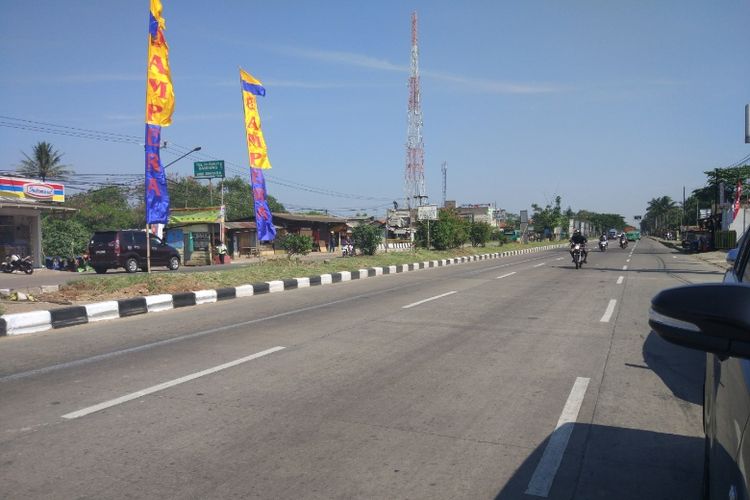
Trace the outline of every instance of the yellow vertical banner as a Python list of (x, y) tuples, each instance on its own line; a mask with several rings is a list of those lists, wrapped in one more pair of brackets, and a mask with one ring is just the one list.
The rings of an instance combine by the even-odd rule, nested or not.
[(169, 49), (164, 36), (165, 22), (162, 16), (162, 7), (161, 0), (150, 0), (149, 38), (148, 49), (147, 83), (146, 100), (146, 123), (154, 125), (167, 126), (171, 124), (174, 107), (174, 95), (168, 58)]
[(244, 110), (246, 138), (249, 157), (250, 168), (270, 169), (271, 165), (268, 157), (267, 148), (261, 127), (260, 118), (257, 107), (256, 95), (265, 96), (265, 90), (260, 81), (256, 79), (240, 68), (240, 75)]

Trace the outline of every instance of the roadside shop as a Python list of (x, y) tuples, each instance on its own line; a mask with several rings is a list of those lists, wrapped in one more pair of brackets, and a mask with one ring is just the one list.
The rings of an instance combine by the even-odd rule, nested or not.
[(17, 177), (0, 177), (0, 259), (4, 259), (7, 255), (16, 254), (22, 257), (31, 256), (35, 267), (43, 266), (41, 214), (46, 211), (72, 211), (76, 209), (61, 206), (64, 201), (64, 185), (59, 183), (43, 182), (37, 180)]

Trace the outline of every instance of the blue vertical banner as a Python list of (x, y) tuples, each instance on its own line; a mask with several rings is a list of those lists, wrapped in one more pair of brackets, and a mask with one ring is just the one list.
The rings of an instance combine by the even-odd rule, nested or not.
[(174, 95), (168, 59), (169, 49), (164, 35), (165, 21), (163, 17), (161, 0), (150, 0), (146, 97), (145, 163), (145, 211), (147, 225), (168, 223), (170, 201), (167, 188), (166, 176), (160, 160), (160, 141), (161, 127), (171, 125), (174, 106)]
[(160, 158), (160, 140), (161, 126), (157, 125), (146, 124), (145, 140), (145, 196), (146, 224), (168, 224), (170, 200), (167, 189), (166, 176)]
[(259, 241), (273, 241), (276, 236), (276, 231), (272, 221), (272, 215), (266, 199), (266, 188), (263, 170), (259, 168), (251, 168), (251, 185), (254, 202), (255, 216), (258, 238)]

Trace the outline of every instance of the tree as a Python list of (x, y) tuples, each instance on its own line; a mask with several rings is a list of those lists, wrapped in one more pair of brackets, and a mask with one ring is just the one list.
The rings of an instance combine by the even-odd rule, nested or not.
[[(175, 176), (169, 178), (169, 190), (171, 206), (177, 208), (204, 208), (212, 206), (219, 206), (221, 198), (221, 187), (213, 186), (213, 194), (210, 185), (202, 183), (194, 177), (183, 177)], [(254, 218), (254, 201), (251, 186), (246, 180), (239, 176), (223, 179), (223, 183), (224, 193), (224, 203), (226, 207), (226, 220), (235, 220), (250, 219)], [(285, 212), (286, 208), (273, 197), (267, 194), (267, 202), (272, 213)]]
[(43, 242), (43, 252), (45, 256), (57, 256), (65, 258), (72, 258), (83, 254), (86, 250), (88, 242), (91, 232), (79, 222), (72, 219), (60, 219), (46, 218), (42, 220), (42, 230), (44, 235)]
[(52, 144), (42, 141), (33, 146), (31, 157), (22, 152), (25, 158), (16, 169), (23, 176), (40, 179), (45, 183), (47, 179), (64, 181), (72, 171), (60, 162), (63, 155), (53, 148)]
[(98, 230), (136, 228), (145, 226), (144, 213), (130, 202), (130, 193), (127, 187), (112, 185), (69, 196), (66, 205), (79, 209), (71, 218), (81, 224), (91, 233)]
[(554, 233), (554, 228), (559, 226), (561, 227), (565, 225), (561, 207), (561, 198), (559, 195), (555, 197), (555, 202), (554, 206), (549, 204), (543, 208), (536, 204), (532, 204), (533, 213), (532, 218), (533, 218), (534, 228), (537, 233), (544, 233), (546, 237)]
[(354, 240), (354, 247), (360, 249), (364, 255), (374, 255), (378, 247), (382, 241), (382, 237), (381, 230), (372, 225), (366, 224), (361, 224), (353, 229), (352, 235)]
[(476, 222), (471, 224), (469, 234), (469, 238), (473, 247), (480, 246), (485, 246), (487, 241), (489, 241), (492, 236), (492, 226), (485, 222)]
[[(469, 223), (460, 217), (454, 209), (440, 209), (438, 213), (438, 221), (430, 221), (430, 242), (433, 247), (438, 250), (445, 250), (449, 248), (456, 248), (461, 246), (467, 242), (469, 238)], [(427, 247), (427, 221), (420, 221), (417, 227), (416, 240), (417, 244), (423, 247)]]

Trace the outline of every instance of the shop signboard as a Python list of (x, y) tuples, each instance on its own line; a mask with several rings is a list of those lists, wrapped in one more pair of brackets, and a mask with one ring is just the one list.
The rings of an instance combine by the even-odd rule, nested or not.
[(418, 216), (417, 216), (418, 220), (437, 220), (438, 216), (437, 205), (429, 205), (417, 207)]
[(59, 183), (46, 182), (42, 182), (38, 180), (12, 177), (0, 177), (0, 196), (23, 199), (43, 201), (64, 202), (64, 185)]

